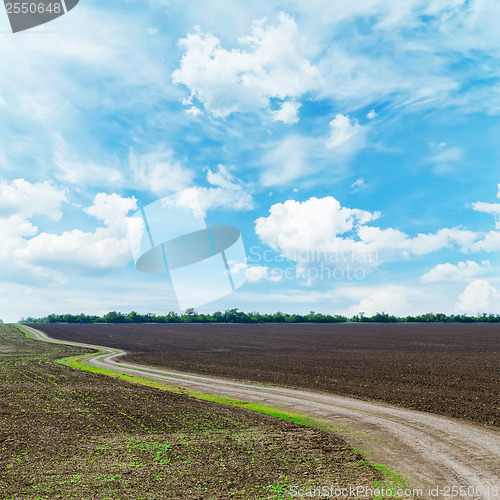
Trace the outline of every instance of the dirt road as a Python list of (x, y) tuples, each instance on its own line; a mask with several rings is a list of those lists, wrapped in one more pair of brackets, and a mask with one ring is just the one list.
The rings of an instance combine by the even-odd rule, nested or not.
[(117, 360), (125, 351), (104, 347), (52, 339), (42, 332), (25, 326), (37, 339), (56, 343), (94, 348), (106, 352), (85, 360), (87, 364), (166, 383), (171, 386), (299, 412), (331, 425), (335, 432), (359, 449), (366, 451), (367, 459), (396, 469), (404, 473), (413, 487), (421, 488), (423, 498), (463, 498), (500, 499), (500, 432), (446, 417), (415, 411), (393, 406), (327, 394), (241, 382), (123, 363)]

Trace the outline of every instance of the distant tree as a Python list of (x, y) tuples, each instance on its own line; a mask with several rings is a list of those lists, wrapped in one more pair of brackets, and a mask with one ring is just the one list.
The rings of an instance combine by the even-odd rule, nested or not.
[(144, 322), (144, 318), (136, 312), (135, 311), (131, 311), (126, 317), (127, 322), (136, 323), (142, 323)]
[(472, 323), (478, 322), (500, 323), (500, 315), (482, 313), (476, 316), (458, 315), (447, 316), (443, 313), (427, 313), (417, 316), (395, 317), (384, 312), (375, 314), (371, 316), (367, 316), (362, 312), (350, 318), (340, 315), (323, 314), (312, 311), (305, 315), (284, 313), (280, 311), (273, 314), (253, 312), (245, 313), (237, 308), (229, 309), (223, 312), (217, 311), (212, 314), (198, 313), (191, 307), (181, 315), (172, 311), (164, 315), (147, 314), (143, 315), (133, 311), (126, 315), (115, 311), (110, 312), (102, 316), (80, 314), (76, 315), (68, 314), (57, 315), (53, 314), (40, 318), (29, 317), (20, 319), (22, 323), (177, 323), (181, 322), (192, 323), (222, 322), (231, 323), (340, 323), (350, 322), (391, 323), (409, 322)]
[(103, 318), (104, 322), (109, 323), (123, 323), (127, 322), (127, 320), (124, 314), (116, 312), (117, 311), (112, 311), (103, 316)]
[(183, 315), (181, 315), (181, 321), (190, 323), (195, 322), (197, 315), (196, 311), (192, 308), (187, 308)]
[(218, 311), (215, 311), (211, 316), (211, 321), (213, 322), (217, 322), (219, 323), (224, 321), (224, 318), (222, 312)]

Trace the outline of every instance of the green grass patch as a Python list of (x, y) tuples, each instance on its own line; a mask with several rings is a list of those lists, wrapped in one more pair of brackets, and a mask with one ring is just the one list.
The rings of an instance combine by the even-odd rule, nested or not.
[(15, 327), (19, 330), (27, 337), (33, 340), (38, 340), (30, 331), (19, 325), (15, 325)]

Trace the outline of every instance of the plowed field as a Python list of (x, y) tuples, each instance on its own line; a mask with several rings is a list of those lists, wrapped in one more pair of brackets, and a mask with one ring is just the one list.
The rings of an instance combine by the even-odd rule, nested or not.
[(198, 373), (311, 389), (361, 398), (378, 400), (415, 409), (467, 419), (488, 425), (500, 426), (500, 324), (355, 324), (319, 324), (106, 324), (74, 325), (59, 324), (32, 325), (56, 338), (121, 348), (130, 352), (125, 361)]

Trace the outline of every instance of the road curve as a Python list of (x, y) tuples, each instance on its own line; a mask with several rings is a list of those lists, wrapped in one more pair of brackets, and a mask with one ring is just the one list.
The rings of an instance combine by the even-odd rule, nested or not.
[(38, 340), (67, 345), (97, 349), (105, 352), (84, 360), (86, 364), (111, 370), (117, 373), (134, 375), (165, 383), (170, 386), (299, 412), (320, 420), (329, 425), (341, 436), (357, 448), (366, 451), (367, 459), (399, 470), (407, 476), (412, 486), (422, 488), (423, 498), (471, 498), (492, 500), (500, 498), (500, 432), (451, 418), (402, 408), (382, 403), (370, 402), (329, 394), (235, 381), (119, 362), (117, 358), (127, 353), (123, 350), (82, 343), (61, 341), (48, 337), (44, 332), (22, 325)]

